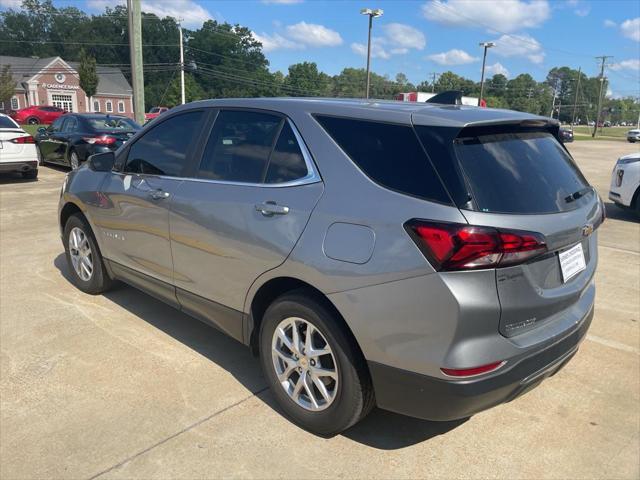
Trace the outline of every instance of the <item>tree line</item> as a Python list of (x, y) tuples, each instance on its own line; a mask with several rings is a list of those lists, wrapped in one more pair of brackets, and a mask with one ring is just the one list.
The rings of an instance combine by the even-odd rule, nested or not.
[[(269, 63), (259, 42), (254, 38), (250, 29), (241, 25), (207, 20), (199, 29), (184, 29), (186, 101), (208, 98), (270, 96), (304, 96), (363, 97), (366, 77), (365, 68), (346, 68), (336, 75), (329, 75), (319, 70), (315, 62), (304, 62), (291, 65), (286, 73), (269, 71)], [(83, 61), (91, 75), (91, 62), (96, 59), (98, 72), (101, 66), (118, 67), (130, 81), (127, 11), (125, 6), (106, 7), (104, 13), (90, 15), (73, 6), (55, 7), (51, 0), (24, 0), (20, 10), (11, 9), (0, 12), (0, 53), (7, 56), (42, 57), (58, 56), (69, 61)], [(576, 117), (584, 121), (595, 119), (601, 78), (588, 76), (567, 66), (552, 68), (545, 79), (539, 82), (526, 72), (511, 79), (496, 73), (485, 82), (484, 96), (489, 107), (514, 109), (557, 118), (564, 122), (570, 122), (575, 110)], [(142, 21), (146, 108), (161, 105), (173, 106), (180, 102), (178, 32), (178, 20), (143, 12)], [(479, 96), (480, 84), (448, 70), (434, 80), (412, 84), (402, 72), (393, 78), (371, 72), (371, 97), (392, 100), (399, 92), (461, 90), (466, 96)], [(636, 99), (605, 99), (603, 113), (611, 121), (637, 121), (639, 106)]]

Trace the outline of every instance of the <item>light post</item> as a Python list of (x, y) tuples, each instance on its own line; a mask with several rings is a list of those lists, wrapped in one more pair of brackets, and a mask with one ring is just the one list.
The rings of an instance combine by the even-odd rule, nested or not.
[(488, 48), (494, 47), (496, 43), (492, 42), (482, 42), (478, 45), (484, 48), (483, 61), (482, 65), (481, 80), (481, 87), (480, 94), (478, 102), (478, 106), (481, 106), (482, 101), (483, 97), (484, 84), (485, 68), (487, 53)]
[(368, 23), (368, 38), (367, 57), (366, 80), (366, 99), (369, 99), (370, 87), (370, 70), (371, 48), (371, 37), (373, 18), (379, 17), (383, 15), (383, 9), (371, 9), (365, 8), (360, 10), (360, 14), (369, 16)]

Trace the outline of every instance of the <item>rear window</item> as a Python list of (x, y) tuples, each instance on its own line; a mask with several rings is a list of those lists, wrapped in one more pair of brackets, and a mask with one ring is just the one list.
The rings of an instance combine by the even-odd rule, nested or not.
[(474, 203), (479, 211), (485, 212), (534, 214), (553, 213), (575, 209), (575, 203), (567, 197), (589, 186), (570, 157), (556, 139), (548, 132), (529, 132), (527, 133), (506, 133), (465, 137), (456, 139), (454, 148), (471, 191)]
[(442, 203), (451, 204), (451, 200), (419, 142), (412, 127), (400, 125), (324, 116), (315, 116), (316, 119), (341, 148), (362, 171), (375, 182), (394, 191)]
[(9, 118), (4, 116), (0, 116), (0, 128), (8, 128), (15, 129), (20, 128)]
[(139, 130), (140, 126), (132, 120), (122, 117), (110, 117), (106, 116), (103, 118), (91, 118), (87, 119), (92, 129), (98, 132), (127, 131), (130, 132)]

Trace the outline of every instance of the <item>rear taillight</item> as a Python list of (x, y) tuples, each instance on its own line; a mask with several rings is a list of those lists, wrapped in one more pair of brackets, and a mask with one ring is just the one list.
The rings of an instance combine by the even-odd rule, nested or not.
[(103, 145), (111, 145), (113, 144), (118, 140), (114, 137), (106, 135), (101, 135), (103, 136), (93, 137), (83, 137), (84, 141), (90, 144)]
[(21, 136), (23, 137), (19, 137), (9, 140), (11, 143), (18, 144), (35, 144), (35, 140), (34, 137), (30, 136)]
[(461, 224), (447, 223), (439, 223), (417, 220), (413, 220), (404, 225), (407, 231), (437, 271), (464, 270), (486, 268), (495, 268), (514, 265), (525, 262), (547, 251), (547, 247), (543, 236), (538, 233), (513, 230), (507, 230)]
[(493, 363), (481, 366), (462, 369), (457, 369), (441, 368), (441, 371), (446, 375), (454, 377), (469, 377), (491, 372), (496, 370), (504, 365), (506, 362), (503, 361), (493, 362)]

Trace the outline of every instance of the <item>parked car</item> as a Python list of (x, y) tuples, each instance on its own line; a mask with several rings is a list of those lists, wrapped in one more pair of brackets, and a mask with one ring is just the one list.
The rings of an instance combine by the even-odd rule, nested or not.
[(619, 158), (616, 163), (612, 173), (609, 197), (617, 206), (624, 208), (629, 208), (635, 211), (636, 215), (640, 217), (640, 153), (636, 152)]
[(153, 107), (148, 111), (150, 112), (145, 113), (145, 122), (147, 122), (156, 118), (160, 115), (168, 111), (170, 109), (167, 107)]
[(572, 130), (570, 129), (564, 128), (560, 128), (559, 132), (560, 134), (560, 141), (563, 143), (569, 143), (574, 141), (574, 135)]
[(38, 131), (36, 139), (40, 154), (41, 162), (63, 164), (76, 170), (91, 154), (113, 151), (122, 145), (138, 131), (141, 127), (129, 118), (122, 116), (96, 113), (92, 114), (68, 114), (58, 119), (47, 128), (41, 127)]
[(36, 125), (39, 124), (50, 124), (67, 112), (61, 108), (53, 106), (30, 106), (16, 111), (12, 111), (10, 115), (17, 123), (22, 124)]
[(322, 436), (341, 432), (365, 416), (373, 406), (434, 421), (463, 418), (521, 395), (564, 366), (576, 352), (593, 316), (598, 227), (604, 218), (603, 204), (561, 144), (556, 120), (505, 110), (395, 102), (268, 98), (213, 100), (179, 106), (148, 125), (117, 151), (92, 156), (87, 165), (68, 174), (59, 202), (59, 224), (72, 282), (85, 293), (100, 294), (118, 278), (206, 322), (249, 346), (260, 358), (266, 380), (282, 410), (299, 425)]
[(12, 119), (8, 116), (0, 113), (0, 172), (20, 172), (24, 178), (36, 179), (38, 175), (38, 158), (34, 138), (26, 132)]
[(632, 129), (627, 132), (627, 138), (628, 142), (633, 143), (637, 142), (635, 141), (640, 141), (640, 129)]

